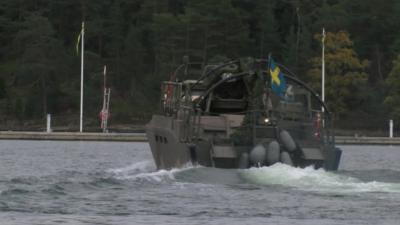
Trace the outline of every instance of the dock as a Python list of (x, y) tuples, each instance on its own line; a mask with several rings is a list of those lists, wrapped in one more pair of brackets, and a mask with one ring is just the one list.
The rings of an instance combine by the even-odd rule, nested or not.
[[(73, 141), (109, 141), (132, 142), (147, 142), (147, 138), (145, 133), (119, 133), (115, 132), (111, 133), (87, 132), (79, 133), (81, 132), (36, 132), (14, 131), (0, 131), (0, 139), (5, 140), (50, 140)], [(387, 137), (365, 137), (343, 136), (336, 136), (336, 144), (341, 145), (400, 145), (400, 137), (395, 137), (391, 138)]]
[(341, 145), (400, 145), (400, 137), (392, 137), (394, 138), (386, 137), (365, 137), (341, 136), (335, 136), (336, 144)]
[(9, 131), (0, 131), (0, 139), (7, 140), (51, 140), (74, 141), (109, 141), (132, 142), (147, 142), (146, 134), (142, 133), (107, 133), (85, 132), (82, 133), (78, 132), (31, 132)]

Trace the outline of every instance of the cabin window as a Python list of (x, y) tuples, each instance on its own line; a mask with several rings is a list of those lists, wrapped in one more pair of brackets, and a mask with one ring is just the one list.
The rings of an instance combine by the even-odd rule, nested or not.
[(167, 138), (163, 136), (155, 135), (155, 138), (156, 142), (162, 143), (166, 143), (164, 144), (168, 143), (168, 142)]
[(203, 93), (202, 91), (192, 91), (191, 96), (191, 100), (193, 101), (199, 98)]

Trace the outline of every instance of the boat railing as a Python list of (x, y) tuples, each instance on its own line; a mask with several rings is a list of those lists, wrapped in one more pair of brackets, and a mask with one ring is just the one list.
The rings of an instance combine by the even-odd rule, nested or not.
[(183, 129), (179, 138), (183, 141), (187, 142), (191, 142), (193, 138), (199, 137), (200, 127), (200, 117), (201, 113), (196, 111), (193, 107), (192, 99), (190, 93), (187, 93), (188, 89), (183, 87), (186, 84), (179, 82), (166, 81), (161, 84), (160, 108), (164, 115), (173, 117), (178, 120), (182, 121), (181, 129)]
[[(250, 110), (252, 111), (242, 112), (237, 114), (245, 115), (241, 126), (227, 129), (227, 135), (232, 137), (239, 133), (240, 138), (247, 137), (242, 140), (246, 143), (257, 143), (257, 140), (268, 137), (277, 137), (277, 132), (275, 131), (275, 127), (288, 130), (299, 143), (315, 145), (332, 146), (334, 145), (334, 138), (331, 119), (328, 114), (323, 112), (320, 110), (312, 110), (302, 115), (304, 115), (301, 120), (293, 120), (293, 117), (283, 117), (275, 118), (271, 115), (277, 115), (277, 112), (271, 114), (266, 112), (265, 110)], [(187, 104), (187, 102), (182, 99), (177, 103), (172, 102), (171, 104), (176, 107), (179, 106), (179, 110), (176, 114), (179, 119), (183, 121), (183, 131), (181, 136), (181, 140), (187, 142), (192, 142), (198, 140), (201, 136), (202, 128), (201, 119), (204, 113), (201, 109), (195, 109), (191, 103)], [(284, 120), (286, 124), (293, 124), (282, 127), (280, 125)], [(213, 116), (212, 113), (208, 113), (207, 116)], [(215, 114), (214, 116), (222, 116), (219, 114)], [(213, 124), (208, 125), (213, 127)]]
[(180, 107), (182, 95), (182, 83), (169, 81), (164, 81), (161, 85), (160, 107), (162, 112), (166, 115), (170, 116), (175, 115)]
[(313, 110), (307, 113), (301, 120), (285, 117), (274, 117), (277, 113), (274, 114), (268, 113), (264, 110), (252, 110), (246, 112), (246, 115), (242, 125), (234, 130), (232, 133), (241, 134), (241, 136), (248, 136), (246, 139), (246, 143), (252, 142), (254, 144), (258, 143), (258, 140), (268, 137), (278, 137), (278, 130), (275, 130), (276, 127), (289, 131), (297, 141), (313, 145), (334, 145), (334, 136), (332, 130), (332, 123), (329, 115), (319, 110)]

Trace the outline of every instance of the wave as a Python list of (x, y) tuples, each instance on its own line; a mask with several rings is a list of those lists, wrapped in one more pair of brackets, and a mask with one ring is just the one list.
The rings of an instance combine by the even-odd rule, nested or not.
[(216, 184), (227, 185), (234, 185), (239, 184), (244, 182), (239, 177), (236, 169), (223, 169), (219, 168), (207, 167), (196, 166), (191, 169), (180, 171), (174, 175), (178, 181), (188, 183)]
[(344, 193), (379, 192), (396, 193), (400, 193), (400, 183), (390, 183), (373, 181), (369, 182), (364, 182), (356, 178), (331, 172), (328, 172), (322, 169), (315, 170), (315, 169), (311, 167), (303, 168), (296, 168), (283, 164), (278, 163), (269, 167), (253, 168), (242, 170), (239, 171), (240, 176), (245, 180), (249, 182), (261, 185), (281, 185), (281, 186), (294, 188), (306, 191), (336, 193)]
[(175, 180), (175, 174), (195, 168), (197, 168), (189, 164), (181, 168), (175, 168), (168, 170), (159, 170), (157, 171), (155, 166), (152, 161), (145, 161), (141, 162), (138, 162), (131, 165), (125, 167), (107, 170), (108, 173), (112, 173), (117, 179), (126, 180), (144, 181), (157, 182), (171, 181)]
[(351, 193), (374, 192), (400, 193), (400, 183), (396, 183), (376, 181), (364, 181), (346, 174), (341, 174), (332, 172), (328, 172), (322, 169), (315, 170), (313, 167), (301, 168), (292, 167), (284, 164), (278, 163), (268, 167), (255, 168), (232, 170), (202, 167), (189, 164), (181, 168), (176, 168), (169, 170), (159, 170), (157, 171), (152, 161), (144, 161), (131, 164), (125, 167), (112, 169), (107, 170), (107, 173), (111, 173), (111, 177), (118, 180), (125, 180), (139, 182), (164, 183), (174, 182), (234, 185), (243, 183), (268, 186), (279, 185), (285, 187), (293, 188), (305, 191), (333, 193)]
[(8, 189), (4, 191), (2, 191), (2, 195), (9, 195), (13, 194), (17, 195), (22, 194), (27, 194), (33, 192), (30, 190), (19, 188), (10, 188), (12, 189)]
[(147, 172), (156, 170), (154, 163), (151, 161), (143, 161), (141, 162), (137, 162), (127, 166), (120, 168), (111, 169), (107, 170), (107, 172), (117, 174), (119, 175), (124, 174), (134, 173)]

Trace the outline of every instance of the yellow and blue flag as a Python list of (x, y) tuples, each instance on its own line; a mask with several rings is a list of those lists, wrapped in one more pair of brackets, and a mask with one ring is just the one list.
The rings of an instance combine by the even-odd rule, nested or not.
[(275, 63), (272, 58), (273, 57), (269, 57), (269, 70), (271, 77), (271, 87), (273, 92), (277, 95), (281, 97), (282, 97), (286, 90), (286, 82), (283, 74), (280, 70), (280, 69)]

